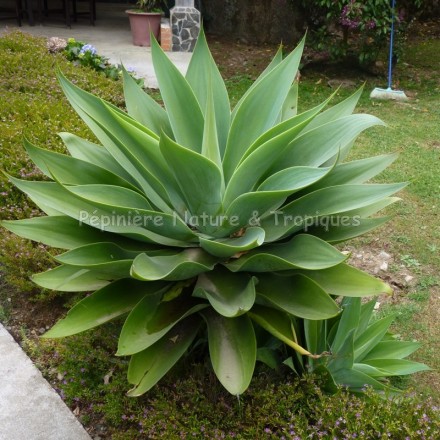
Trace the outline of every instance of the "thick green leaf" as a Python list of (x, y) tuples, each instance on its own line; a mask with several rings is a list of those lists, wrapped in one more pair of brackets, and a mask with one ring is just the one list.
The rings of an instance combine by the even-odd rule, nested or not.
[(66, 292), (92, 291), (102, 288), (116, 278), (110, 275), (90, 270), (63, 265), (56, 268), (32, 276), (32, 281), (44, 288)]
[(363, 362), (365, 363), (371, 360), (378, 359), (402, 359), (408, 356), (420, 348), (421, 344), (417, 342), (413, 342), (401, 341), (396, 340), (394, 341), (381, 341), (364, 357)]
[(327, 110), (323, 112), (307, 127), (305, 131), (311, 130), (320, 126), (344, 117), (348, 116), (352, 114), (360, 98), (363, 91), (363, 86), (357, 90), (357, 91), (347, 98), (339, 103), (333, 106)]
[(248, 95), (252, 93), (253, 91), (265, 77), (277, 67), (283, 60), (283, 49), (282, 45), (280, 45), (275, 55), (269, 64), (259, 76), (252, 84), (240, 99), (236, 105), (233, 111), (233, 115), (235, 115), (243, 102), (247, 99)]
[(302, 275), (290, 277), (282, 277), (274, 275), (262, 275), (258, 277), (257, 293), (273, 305), (287, 312), (292, 315), (309, 320), (318, 320), (327, 319), (336, 315), (339, 313), (339, 308), (333, 300), (320, 286), (310, 279)]
[(152, 281), (164, 279), (173, 281), (184, 280), (194, 277), (204, 272), (212, 270), (218, 261), (218, 258), (211, 256), (201, 249), (195, 248), (187, 249), (174, 255), (164, 256), (149, 256), (145, 254), (141, 254), (134, 260), (132, 268), (132, 276), (141, 280)]
[(132, 260), (143, 251), (132, 251), (124, 249), (114, 243), (108, 242), (97, 242), (99, 243), (88, 244), (55, 256), (55, 260), (64, 264), (75, 266), (91, 266), (113, 261), (126, 260)]
[(331, 122), (304, 133), (297, 137), (281, 155), (271, 168), (271, 173), (287, 168), (295, 166), (308, 166), (315, 167), (320, 166), (337, 154), (341, 148), (353, 141), (361, 132), (370, 127), (377, 125), (385, 125), (381, 120), (371, 115), (363, 114), (355, 114)]
[(95, 243), (79, 247), (54, 257), (57, 262), (79, 268), (89, 269), (103, 273), (109, 274), (118, 278), (130, 278), (130, 270), (133, 260), (143, 251), (128, 251), (112, 243), (106, 243)]
[(142, 300), (132, 311), (127, 318), (122, 329), (118, 344), (117, 356), (132, 355), (146, 349), (154, 344), (170, 331), (174, 326), (187, 317), (196, 313), (209, 306), (207, 303), (198, 303), (192, 299), (184, 298), (178, 298), (171, 301), (160, 302), (163, 296), (161, 291), (158, 295), (150, 295)]
[(124, 96), (128, 114), (142, 124), (149, 128), (159, 137), (163, 131), (169, 136), (172, 136), (172, 132), (169, 120), (166, 111), (148, 94), (142, 88), (126, 70), (123, 66), (122, 68), (123, 78)]
[(72, 105), (79, 115), (91, 129), (102, 144), (113, 157), (138, 183), (154, 205), (166, 213), (172, 211), (169, 205), (168, 194), (163, 185), (169, 183), (168, 188), (172, 187), (173, 177), (159, 151), (157, 135), (150, 131), (145, 127), (114, 106), (76, 87), (59, 73), (59, 80), (64, 92)]
[(422, 371), (427, 371), (432, 369), (424, 364), (417, 362), (407, 360), (403, 359), (391, 359), (387, 358), (385, 359), (372, 359), (367, 361), (363, 361), (364, 364), (386, 371), (387, 375), (398, 376), (411, 374)]
[(352, 330), (356, 331), (358, 327), (360, 318), (361, 310), (361, 298), (345, 298), (342, 305), (343, 310), (338, 326), (334, 339), (332, 343), (331, 348), (332, 352), (338, 353), (347, 337), (347, 336)]
[(295, 117), (281, 123), (261, 135), (248, 149), (241, 160), (240, 164), (233, 174), (225, 192), (224, 204), (227, 208), (239, 195), (252, 191), (271, 166), (302, 130), (322, 109), (326, 105), (324, 103), (316, 107)]
[(354, 337), (355, 329), (350, 329), (348, 332), (342, 335), (341, 343), (338, 345), (337, 350), (331, 349), (332, 355), (328, 363), (327, 367), (329, 371), (333, 373), (338, 371), (342, 369), (345, 370), (353, 368), (354, 358)]
[(100, 145), (91, 142), (70, 133), (61, 132), (59, 135), (63, 141), (71, 156), (78, 159), (95, 165), (104, 168), (136, 186), (140, 187), (136, 181), (110, 154), (107, 150)]
[(59, 338), (73, 335), (98, 326), (113, 319), (123, 315), (133, 309), (138, 302), (145, 296), (152, 296), (159, 291), (163, 291), (165, 284), (161, 282), (153, 283), (146, 283), (128, 279), (123, 279), (114, 282), (96, 291), (79, 302), (69, 311), (66, 317), (58, 321), (43, 337), (48, 338)]
[(189, 83), (165, 54), (155, 39), (154, 39), (151, 46), (152, 58), (154, 67), (158, 80), (162, 98), (164, 102), (176, 142), (181, 145), (192, 150), (200, 153), (202, 145), (203, 137), (204, 118), (198, 101)]
[(179, 324), (160, 340), (144, 351), (133, 356), (130, 362), (128, 372), (128, 381), (136, 386), (126, 394), (130, 396), (140, 396), (152, 388), (175, 364), (183, 355), (194, 340), (200, 327), (200, 320), (190, 319)]
[(248, 387), (252, 378), (255, 366), (257, 349), (255, 335), (252, 323), (248, 316), (244, 315), (234, 318), (226, 318), (213, 312), (207, 313), (206, 311), (203, 316), (207, 324), (208, 330), (208, 339), (210, 356), (213, 368), (216, 375), (219, 380), (229, 393), (236, 395), (242, 394)]
[(359, 184), (364, 183), (379, 174), (396, 160), (398, 156), (397, 154), (388, 154), (349, 162), (336, 165), (325, 177), (316, 183), (310, 188), (307, 190), (314, 191), (322, 188), (345, 184)]
[(256, 248), (264, 243), (265, 231), (257, 227), (251, 227), (246, 229), (245, 233), (241, 236), (232, 238), (218, 239), (216, 240), (200, 237), (200, 246), (210, 254), (222, 258), (228, 258), (240, 253)]
[[(205, 215), (211, 217), (216, 215), (221, 208), (222, 204), (222, 196), (221, 191), (223, 179), (221, 171), (216, 164), (209, 159), (176, 143), (163, 134), (160, 141), (160, 148), (169, 166), (172, 170), (183, 195), (190, 213), (198, 217)], [(203, 220), (199, 226), (199, 230), (209, 229), (209, 221), (205, 227)]]
[(359, 320), (356, 330), (355, 334), (355, 338), (356, 338), (365, 331), (373, 318), (374, 310), (377, 300), (375, 298), (361, 305)]
[[(328, 222), (324, 219), (318, 223), (322, 224), (313, 226), (307, 230), (308, 233), (316, 236), (329, 243), (335, 244), (346, 241), (367, 233), (379, 227), (385, 223), (391, 218), (385, 217), (369, 219), (336, 216), (336, 217), (328, 219)], [(330, 225), (333, 220), (336, 224), (336, 226)]]
[(194, 291), (194, 296), (201, 296), (206, 298), (214, 309), (221, 315), (230, 318), (239, 316), (250, 310), (254, 304), (256, 294), (255, 290), (256, 278), (241, 274), (234, 274), (224, 269), (219, 268), (214, 271), (202, 274), (200, 274)]
[(289, 346), (302, 355), (313, 356), (309, 351), (299, 345), (293, 329), (293, 325), (291, 320), (286, 313), (280, 311), (273, 308), (263, 306), (256, 304), (247, 315), (254, 321), (269, 333)]
[[(152, 243), (158, 243), (170, 246), (189, 247), (188, 239), (195, 238), (193, 232), (175, 215), (166, 214), (158, 212), (111, 205), (119, 195), (121, 204), (126, 204), (127, 200), (123, 197), (129, 193), (124, 188), (114, 187), (114, 192), (109, 192), (106, 186), (92, 185), (66, 187), (57, 183), (47, 182), (34, 182), (21, 180), (10, 177), (8, 178), (21, 190), (27, 194), (38, 205), (48, 206), (57, 210), (66, 215), (95, 228), (120, 234)], [(130, 195), (130, 202), (142, 205), (144, 199), (138, 194), (133, 191)], [(159, 234), (166, 234), (166, 237)]]
[[(290, 195), (325, 176), (330, 170), (330, 168), (322, 168), (294, 167), (277, 173), (269, 178), (260, 186), (256, 192), (251, 192), (240, 195), (229, 205), (225, 216), (227, 219), (236, 218), (238, 222), (238, 226), (243, 227), (253, 221), (257, 222), (268, 213), (275, 212), (285, 201)], [(229, 233), (236, 229), (236, 225), (226, 223), (220, 231), (223, 233)]]
[[(132, 248), (136, 249), (141, 247), (142, 243), (130, 240), (112, 233), (104, 232), (80, 223), (78, 221), (66, 216), (45, 216), (13, 221), (4, 221), (0, 223), (4, 227), (14, 233), (22, 237), (48, 245), (52, 247), (64, 249), (72, 249), (82, 246), (103, 241), (110, 242), (124, 246), (128, 249)], [(144, 250), (148, 250), (148, 245), (143, 245)]]
[(386, 293), (392, 295), (392, 290), (390, 286), (382, 281), (371, 276), (364, 272), (345, 264), (341, 264), (331, 268), (320, 270), (296, 270), (291, 273), (302, 273), (316, 282), (328, 293), (332, 295), (338, 296), (359, 297), (377, 295)]
[(284, 206), (281, 212), (277, 212), (261, 221), (261, 225), (266, 232), (266, 241), (275, 241), (282, 237), (300, 230), (315, 223), (314, 219), (318, 219), (327, 216), (332, 216), (339, 213), (364, 207), (372, 204), (395, 193), (403, 188), (405, 184), (366, 184), (362, 185), (343, 185), (326, 188), (321, 189), (306, 195)]
[[(284, 121), (279, 122), (267, 131), (260, 135), (248, 149), (241, 160), (240, 164), (249, 156), (262, 146), (270, 141), (275, 140), (278, 136), (283, 135), (284, 142), (284, 146), (288, 146), (293, 141), (297, 134), (301, 133), (304, 129), (322, 110), (330, 102), (334, 95), (333, 94), (323, 102), (312, 108)], [(294, 128), (299, 128), (299, 131), (293, 131)], [(272, 163), (278, 158), (274, 157)]]
[(277, 354), (274, 350), (267, 347), (261, 347), (257, 349), (257, 355), (256, 360), (263, 363), (269, 367), (275, 370), (277, 370), (280, 364), (280, 360)]
[(223, 163), (225, 176), (225, 180), (228, 182), (245, 152), (260, 135), (268, 130), (276, 123), (298, 68), (304, 45), (304, 38), (291, 54), (259, 81), (256, 85), (237, 106), (234, 110)]
[(293, 117), (297, 115), (298, 109), (298, 82), (299, 81), (295, 80), (291, 87), (287, 96), (283, 104), (281, 115), (281, 120), (284, 121)]
[(381, 390), (398, 391), (374, 379), (368, 375), (359, 371), (352, 369), (341, 369), (335, 372), (332, 372), (332, 376), (336, 383), (342, 386), (349, 388), (351, 392), (363, 392), (366, 386), (370, 386), (376, 390)]
[[(131, 190), (138, 191), (136, 187), (131, 184), (117, 175), (101, 167), (79, 159), (42, 149), (35, 146), (25, 139), (24, 145), (30, 158), (45, 175), (50, 178), (54, 175), (64, 184), (78, 185), (91, 184), (99, 184), (120, 186)], [(149, 203), (144, 199), (147, 204)]]
[[(206, 109), (204, 118), (209, 119), (214, 116), (216, 131), (218, 138), (218, 145), (221, 156), (223, 156), (229, 131), (231, 115), (229, 97), (223, 80), (216, 64), (209, 50), (204, 32), (202, 28), (198, 37), (196, 45), (186, 74), (186, 78), (199, 102), (202, 112)], [(209, 103), (211, 90), (212, 92), (212, 100), (213, 108)], [(211, 156), (207, 156), (216, 163)], [(202, 64), (205, 68), (199, 68)]]
[(381, 341), (388, 330), (391, 324), (395, 318), (395, 315), (391, 315), (376, 321), (372, 324), (368, 326), (366, 330), (363, 333), (359, 334), (355, 340), (355, 362), (360, 363), (368, 353)]
[(280, 244), (267, 245), (251, 251), (240, 257), (225, 264), (228, 269), (234, 272), (242, 271), (261, 272), (267, 272), (285, 270), (289, 270), (299, 268), (314, 270), (318, 270), (331, 267), (339, 264), (346, 260), (347, 256), (341, 253), (332, 246), (316, 237), (306, 234), (301, 234), (296, 236), (288, 242)]
[(257, 191), (287, 191), (291, 192), (299, 190), (313, 184), (323, 178), (331, 171), (331, 168), (298, 167), (290, 167), (292, 168), (287, 168), (270, 176), (257, 188)]

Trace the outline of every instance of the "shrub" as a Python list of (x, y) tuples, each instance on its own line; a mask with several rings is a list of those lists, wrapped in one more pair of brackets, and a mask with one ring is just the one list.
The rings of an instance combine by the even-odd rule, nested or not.
[[(331, 59), (339, 61), (352, 56), (356, 57), (361, 65), (368, 66), (375, 61), (388, 41), (392, 12), (390, 0), (370, 0), (362, 2), (355, 0), (339, 0), (335, 1), (323, 0), (303, 0), (301, 3), (311, 29), (312, 46), (319, 51), (328, 54)], [(414, 17), (414, 12), (422, 10), (422, 0), (405, 5), (399, 3), (399, 9), (395, 11), (397, 37), (395, 43), (395, 52), (398, 56), (402, 50), (406, 31), (408, 25)]]
[[(60, 83), (71, 104), (103, 145), (99, 145), (67, 132), (60, 134), (71, 157), (41, 149), (26, 139), (24, 143), (29, 156), (50, 181), (26, 181), (11, 176), (9, 180), (30, 197), (47, 216), (2, 223), (16, 234), (68, 251), (53, 258), (62, 265), (32, 278), (41, 287), (68, 292), (95, 291), (79, 303), (45, 335), (53, 338), (76, 334), (128, 313), (118, 343), (118, 356), (131, 356), (127, 379), (135, 386), (128, 394), (138, 396), (152, 388), (188, 350), (206, 339), (214, 372), (223, 386), (232, 394), (242, 394), (250, 384), (257, 359), (268, 362), (267, 340), (274, 336), (286, 353), (297, 352), (299, 364), (308, 358), (316, 360), (328, 357), (340, 366), (339, 355), (326, 352), (329, 334), (322, 338), (319, 332), (302, 333), (302, 327), (338, 322), (341, 327), (349, 315), (344, 312), (339, 319), (340, 306), (335, 297), (364, 297), (392, 291), (385, 283), (345, 264), (347, 257), (331, 245), (357, 236), (382, 224), (385, 219), (369, 217), (398, 199), (391, 197), (404, 184), (364, 184), (394, 161), (395, 155), (381, 156), (342, 164), (358, 135), (367, 128), (383, 122), (367, 114), (352, 114), (362, 90), (324, 112), (328, 101), (297, 115), (297, 73), (304, 41), (283, 60), (280, 52), (231, 112), (226, 89), (202, 33), (184, 78), (154, 41), (151, 51), (166, 111), (141, 90), (124, 70), (124, 90), (128, 113), (84, 91), (59, 74)], [(358, 389), (365, 383), (386, 389), (380, 381), (391, 373), (385, 366), (356, 371), (355, 365), (343, 361), (342, 369), (326, 365), (332, 380)], [(370, 350), (383, 338), (367, 328), (365, 338)], [(352, 349), (353, 341), (343, 342), (344, 354)], [(348, 374), (357, 378), (356, 382), (344, 382)], [(359, 325), (344, 326), (353, 333)], [(412, 372), (425, 368), (414, 363)], [(359, 386), (360, 377), (368, 379)]]

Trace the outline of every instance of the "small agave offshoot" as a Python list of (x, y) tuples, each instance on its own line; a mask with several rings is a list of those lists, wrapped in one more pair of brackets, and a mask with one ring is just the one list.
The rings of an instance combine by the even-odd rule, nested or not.
[[(354, 349), (356, 337), (365, 335), (367, 323), (360, 310), (360, 297), (392, 292), (388, 285), (345, 263), (348, 257), (332, 245), (373, 230), (387, 219), (372, 215), (399, 199), (392, 197), (404, 184), (365, 184), (394, 161), (396, 155), (385, 155), (343, 163), (357, 136), (367, 128), (384, 123), (368, 114), (352, 114), (362, 90), (326, 110), (330, 99), (309, 110), (297, 113), (298, 84), (295, 80), (305, 40), (283, 60), (281, 49), (231, 112), (227, 90), (202, 32), (185, 77), (176, 68), (153, 40), (152, 57), (165, 109), (158, 104), (124, 71), (124, 90), (127, 112), (75, 86), (59, 73), (59, 81), (68, 100), (99, 141), (97, 145), (73, 134), (59, 133), (70, 155), (51, 152), (23, 141), (29, 156), (51, 181), (25, 181), (9, 176), (11, 182), (30, 197), (46, 216), (16, 221), (3, 221), (3, 226), (21, 236), (66, 251), (53, 257), (60, 265), (55, 269), (35, 275), (32, 281), (44, 288), (67, 292), (94, 292), (79, 302), (44, 337), (57, 338), (79, 333), (126, 314), (116, 355), (131, 356), (127, 379), (134, 386), (128, 395), (139, 396), (153, 387), (200, 337), (207, 339), (214, 373), (231, 394), (241, 394), (249, 387), (257, 359), (270, 363), (264, 335), (279, 339), (293, 355), (284, 362), (293, 368), (326, 369), (336, 382), (360, 389), (359, 382), (381, 385), (381, 378), (401, 370), (390, 361), (383, 341), (379, 356), (388, 356), (388, 367), (381, 369), (380, 363), (360, 364), (345, 353)], [(363, 359), (370, 359), (364, 348), (373, 349), (386, 335), (382, 330), (362, 339)], [(353, 297), (359, 313), (350, 321), (340, 308), (352, 303), (337, 297)], [(404, 357), (417, 348), (413, 344), (398, 352)], [(425, 368), (421, 364), (409, 363), (411, 372)], [(342, 361), (337, 354), (345, 349)]]

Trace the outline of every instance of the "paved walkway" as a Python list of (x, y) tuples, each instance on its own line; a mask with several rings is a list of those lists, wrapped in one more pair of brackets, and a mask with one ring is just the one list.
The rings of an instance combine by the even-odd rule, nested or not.
[[(72, 37), (78, 40), (95, 46), (99, 54), (107, 57), (113, 65), (123, 63), (126, 68), (133, 68), (138, 76), (145, 79), (145, 85), (151, 88), (157, 88), (158, 86), (151, 59), (151, 48), (133, 46), (128, 17), (124, 12), (128, 4), (104, 4), (97, 3), (97, 19), (94, 26), (89, 25), (87, 18), (82, 18), (76, 23), (72, 23), (72, 29), (66, 28), (61, 19), (49, 21), (42, 25), (38, 23), (34, 26), (30, 26), (24, 21), (20, 30), (36, 36), (68, 38)], [(169, 57), (182, 73), (186, 72), (191, 57), (191, 53), (167, 52)], [(0, 31), (4, 31), (6, 27), (13, 28), (18, 28), (15, 20), (0, 22)]]
[(48, 383), (19, 346), (0, 323), (0, 440), (90, 440), (90, 437), (59, 396)]

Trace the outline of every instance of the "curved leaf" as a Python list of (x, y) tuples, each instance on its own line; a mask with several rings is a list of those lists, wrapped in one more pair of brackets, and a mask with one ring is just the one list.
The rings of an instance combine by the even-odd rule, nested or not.
[(319, 320), (328, 319), (339, 314), (339, 308), (330, 296), (316, 283), (303, 275), (299, 275), (292, 277), (282, 277), (274, 275), (263, 275), (258, 277), (257, 293), (272, 305), (283, 310), (291, 315), (310, 320)]
[[(66, 187), (57, 183), (47, 182), (35, 182), (20, 180), (9, 176), (10, 180), (21, 190), (27, 194), (38, 205), (42, 204), (51, 207), (68, 216), (76, 219), (95, 228), (124, 235), (152, 243), (158, 243), (170, 246), (186, 247), (190, 245), (187, 240), (195, 237), (194, 233), (176, 216), (163, 213), (125, 207), (120, 207), (108, 204), (114, 201), (111, 193), (101, 186), (89, 185), (70, 187)], [(124, 188), (115, 189), (115, 195), (124, 193)], [(138, 203), (142, 205), (142, 197), (137, 194)], [(168, 237), (178, 233), (175, 239)], [(126, 200), (122, 197), (121, 203), (125, 204)], [(169, 236), (162, 236), (165, 232)]]
[(316, 237), (306, 234), (301, 234), (296, 236), (287, 243), (267, 245), (251, 251), (237, 259), (230, 261), (224, 265), (233, 272), (241, 272), (245, 271), (258, 272), (266, 272), (288, 270), (299, 268), (314, 270), (319, 270), (331, 267), (339, 264), (346, 260), (347, 256), (339, 252), (332, 246)]
[(353, 141), (361, 132), (370, 127), (377, 125), (385, 125), (381, 120), (371, 115), (363, 114), (355, 114), (331, 122), (301, 134), (285, 149), (276, 162), (271, 168), (271, 172), (275, 172), (287, 168), (295, 166), (310, 166), (315, 167), (320, 166), (337, 154), (346, 145)]
[(98, 230), (87, 225), (81, 224), (75, 219), (65, 216), (46, 216), (44, 217), (35, 217), (27, 219), (11, 221), (1, 221), (1, 225), (15, 234), (28, 239), (48, 245), (52, 247), (64, 249), (73, 249), (82, 246), (103, 241), (110, 242), (120, 245), (128, 249), (139, 249), (148, 250), (148, 245), (125, 238), (118, 235)]
[(140, 187), (136, 181), (113, 157), (105, 148), (80, 137), (70, 133), (62, 132), (63, 133), (58, 133), (72, 157), (98, 166), (104, 168), (136, 186)]
[(256, 278), (231, 273), (224, 269), (217, 269), (214, 271), (199, 275), (197, 283), (194, 290), (194, 296), (206, 297), (214, 309), (221, 315), (230, 318), (239, 316), (250, 310), (254, 303), (256, 294), (255, 291)]
[[(246, 151), (257, 138), (275, 124), (279, 116), (292, 83), (296, 75), (305, 42), (304, 38), (291, 54), (264, 76), (237, 106), (234, 111), (223, 162), (225, 176), (225, 180), (229, 181), (235, 169)], [(247, 130), (242, 130), (245, 125)]]
[(382, 340), (389, 328), (391, 324), (395, 318), (395, 315), (391, 315), (376, 321), (367, 327), (365, 331), (357, 336), (355, 343), (354, 360), (358, 363), (363, 360), (366, 355)]
[[(220, 155), (223, 156), (226, 144), (230, 126), (231, 113), (228, 93), (223, 80), (216, 64), (209, 50), (204, 31), (202, 26), (200, 31), (194, 51), (186, 74), (186, 78), (199, 102), (202, 111), (206, 108), (205, 118), (209, 120), (208, 110), (210, 107), (208, 90), (212, 92), (212, 102), (214, 107), (211, 111), (211, 116), (214, 116), (215, 121), (216, 133), (218, 137), (218, 143)], [(200, 68), (201, 64), (205, 66), (203, 69)]]
[(352, 114), (362, 94), (364, 87), (362, 86), (350, 96), (344, 100), (323, 112), (309, 125), (305, 131), (311, 130), (320, 126), (341, 118), (348, 116)]
[(136, 386), (126, 394), (130, 396), (140, 396), (152, 388), (175, 364), (183, 355), (187, 350), (195, 338), (200, 327), (200, 320), (191, 319), (180, 323), (158, 342), (144, 351), (133, 356), (129, 364), (128, 377), (128, 381)]
[(252, 191), (257, 184), (267, 171), (289, 145), (303, 129), (322, 109), (326, 103), (326, 102), (310, 110), (281, 123), (264, 133), (250, 146), (242, 158), (237, 168), (234, 172), (226, 188), (224, 200), (224, 205), (228, 206), (240, 195)]
[(129, 278), (130, 274), (130, 270), (133, 260), (143, 251), (130, 251), (123, 249), (113, 243), (106, 243), (95, 243), (79, 247), (54, 257), (57, 262), (71, 266), (93, 270), (103, 273), (107, 273), (119, 278)]
[(284, 121), (293, 117), (297, 115), (298, 109), (298, 82), (299, 81), (295, 80), (292, 85), (286, 98), (283, 104), (281, 115), (281, 120)]
[(296, 270), (291, 273), (302, 273), (316, 282), (328, 293), (335, 296), (359, 297), (385, 294), (392, 294), (392, 288), (387, 284), (362, 271), (345, 264), (341, 264), (330, 268), (321, 270)]
[(141, 352), (154, 344), (170, 331), (174, 326), (187, 317), (196, 313), (209, 306), (205, 303), (200, 304), (193, 300), (186, 298), (178, 298), (172, 301), (161, 302), (163, 292), (159, 292), (159, 294), (146, 296), (132, 311), (126, 319), (119, 338), (117, 355), (120, 356), (130, 355)]
[(264, 230), (257, 227), (251, 227), (246, 229), (245, 233), (240, 237), (220, 239), (214, 240), (201, 237), (199, 239), (201, 248), (202, 248), (210, 254), (220, 258), (229, 258), (236, 254), (250, 250), (263, 244), (265, 235)]
[(200, 249), (194, 248), (188, 249), (174, 255), (164, 256), (149, 256), (145, 254), (139, 255), (134, 261), (132, 267), (132, 276), (141, 280), (152, 281), (164, 279), (173, 281), (189, 279), (201, 273), (212, 270), (219, 260)]
[(242, 394), (249, 386), (255, 368), (257, 348), (254, 330), (251, 322), (247, 315), (243, 315), (235, 318), (226, 318), (213, 312), (209, 313), (205, 312), (203, 316), (207, 324), (208, 330), (208, 339), (210, 356), (213, 368), (216, 375), (219, 380), (229, 393), (236, 395)]
[(407, 360), (403, 359), (391, 359), (387, 358), (385, 359), (378, 359), (363, 361), (363, 363), (372, 367), (380, 369), (381, 371), (385, 371), (387, 376), (398, 376), (411, 374), (422, 371), (428, 371), (432, 369), (426, 365), (422, 363)]
[(60, 338), (76, 334), (98, 326), (113, 319), (123, 315), (133, 309), (138, 302), (145, 296), (152, 296), (159, 291), (163, 291), (165, 284), (161, 282), (153, 283), (146, 283), (128, 279), (123, 279), (114, 282), (96, 291), (79, 302), (68, 312), (66, 317), (60, 320), (47, 332), (41, 337), (48, 338)]
[(370, 360), (381, 359), (402, 359), (410, 355), (418, 349), (420, 348), (421, 344), (417, 342), (397, 341), (381, 341), (371, 350), (368, 353), (364, 358), (363, 361), (365, 363)]
[(105, 286), (115, 279), (113, 276), (90, 270), (63, 265), (52, 269), (32, 276), (32, 281), (40, 286), (48, 289), (66, 292), (70, 292), (91, 291), (99, 289)]
[(124, 96), (128, 114), (141, 123), (150, 129), (159, 137), (163, 131), (169, 136), (172, 136), (172, 131), (166, 111), (147, 93), (142, 88), (126, 70), (122, 65)]
[(377, 202), (391, 195), (405, 187), (406, 184), (366, 184), (362, 185), (342, 185), (320, 189), (293, 201), (282, 208), (281, 212), (277, 212), (261, 221), (261, 225), (266, 232), (266, 241), (274, 241), (288, 234), (291, 234), (302, 229), (308, 225), (313, 227), (314, 219), (335, 215), (339, 213), (361, 208)]
[(158, 80), (161, 93), (167, 112), (176, 142), (181, 145), (192, 150), (200, 153), (203, 139), (203, 134), (204, 118), (199, 104), (190, 85), (175, 66), (164, 53), (155, 39), (153, 39), (151, 45), (152, 58), (154, 67)]
[(223, 183), (223, 178), (220, 169), (209, 159), (176, 143), (163, 134), (160, 141), (160, 149), (170, 168), (172, 169), (178, 184), (184, 196), (187, 205), (192, 215), (201, 216), (206, 215), (211, 216), (215, 216), (221, 208), (222, 204), (221, 190)]
[[(37, 147), (25, 139), (24, 145), (30, 158), (45, 175), (50, 178), (54, 175), (64, 184), (78, 185), (91, 184), (99, 184), (119, 186), (134, 191), (139, 191), (136, 187), (131, 184), (117, 175), (101, 167), (79, 159), (42, 149)], [(149, 203), (144, 199), (147, 204)]]

